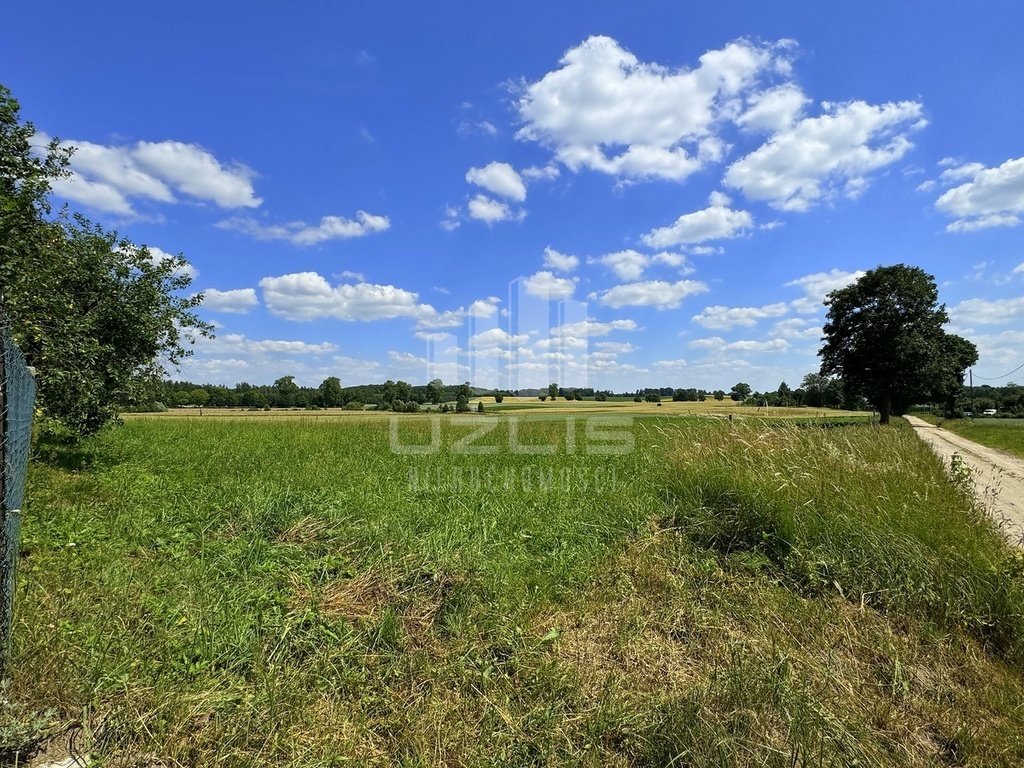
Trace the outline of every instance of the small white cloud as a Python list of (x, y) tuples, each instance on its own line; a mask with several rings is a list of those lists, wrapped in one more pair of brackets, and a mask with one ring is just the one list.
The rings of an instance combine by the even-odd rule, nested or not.
[(731, 342), (727, 342), (719, 336), (692, 340), (689, 344), (690, 348), (707, 350), (714, 353), (747, 353), (780, 352), (788, 350), (790, 345), (787, 340), (780, 338), (765, 340), (739, 340)]
[(550, 332), (552, 336), (571, 337), (585, 339), (591, 337), (601, 337), (617, 330), (633, 331), (639, 328), (635, 321), (628, 319), (622, 319), (605, 322), (598, 321), (593, 318), (588, 318), (582, 321), (560, 325), (552, 328)]
[(643, 277), (646, 270), (653, 265), (664, 265), (674, 268), (681, 274), (686, 275), (694, 271), (684, 255), (680, 253), (664, 251), (651, 255), (644, 254), (632, 249), (627, 249), (622, 251), (611, 253), (600, 257), (587, 259), (589, 264), (600, 264), (612, 270), (620, 280), (635, 281)]
[(588, 339), (569, 335), (555, 335), (550, 337), (541, 339), (536, 342), (534, 346), (539, 350), (586, 350), (589, 344)]
[(648, 281), (628, 283), (616, 286), (600, 294), (600, 302), (608, 307), (618, 308), (629, 306), (648, 306), (663, 310), (678, 308), (684, 298), (706, 292), (708, 288), (705, 283), (691, 280), (683, 280), (672, 282), (654, 280)]
[(282, 225), (266, 225), (251, 217), (233, 217), (216, 223), (217, 228), (240, 232), (259, 240), (280, 240), (301, 246), (318, 244), (329, 240), (355, 238), (385, 231), (391, 226), (387, 216), (373, 215), (361, 210), (357, 212), (355, 220), (337, 216), (324, 216), (318, 225), (308, 225), (304, 222), (292, 222)]
[(450, 232), (458, 229), (461, 225), (461, 219), (462, 215), (459, 209), (450, 205), (446, 205), (444, 211), (444, 217), (439, 224), (444, 229)]
[(228, 290), (220, 290), (212, 288), (203, 291), (204, 296), (202, 307), (212, 311), (231, 313), (246, 313), (258, 305), (258, 301), (255, 290), (251, 288)]
[(492, 317), (498, 312), (499, 298), (492, 296), (472, 302), (468, 309), (463, 307), (452, 310), (437, 312), (431, 309), (420, 317), (417, 324), (417, 328), (456, 328), (464, 324), (469, 318), (484, 319)]
[(649, 263), (649, 257), (634, 250), (629, 249), (609, 254), (590, 261), (593, 263), (599, 263), (611, 269), (619, 279), (633, 281), (641, 278)]
[(717, 191), (710, 194), (708, 208), (682, 215), (670, 226), (655, 229), (642, 237), (643, 242), (652, 247), (662, 247), (698, 244), (710, 240), (735, 238), (747, 232), (753, 226), (753, 218), (749, 212), (729, 208), (730, 198)]
[(471, 217), (489, 224), (510, 220), (516, 220), (521, 221), (525, 216), (525, 210), (521, 209), (514, 211), (506, 203), (495, 200), (484, 195), (477, 195), (468, 203), (468, 212)]
[(513, 335), (500, 328), (494, 328), (474, 335), (470, 339), (470, 348), (475, 349), (509, 349), (523, 345), (529, 342), (529, 336), (524, 334), (518, 335)]
[(973, 162), (949, 167), (940, 174), (939, 180), (947, 184), (951, 184), (973, 178), (981, 172), (986, 170), (983, 164), (977, 162)]
[(526, 187), (521, 177), (510, 164), (502, 162), (492, 162), (481, 168), (473, 167), (465, 174), (466, 181), (482, 188), (496, 195), (518, 202), (523, 202), (526, 198)]
[(436, 331), (432, 332), (424, 331), (415, 331), (413, 334), (415, 338), (427, 341), (436, 342), (442, 342), (452, 337), (452, 334), (445, 332)]
[(496, 136), (499, 132), (496, 126), (489, 121), (485, 120), (474, 121), (470, 120), (459, 120), (457, 127), (458, 133), (466, 135), (477, 134), (490, 137)]
[(691, 319), (706, 328), (725, 330), (737, 327), (752, 327), (760, 320), (785, 315), (789, 309), (787, 303), (782, 302), (756, 307), (729, 307), (717, 305), (707, 307)]
[(488, 298), (474, 301), (467, 311), (468, 315), (475, 318), (482, 319), (493, 317), (497, 312), (501, 300), (496, 297), (488, 297)]
[(557, 277), (551, 271), (542, 270), (528, 277), (523, 281), (523, 285), (528, 294), (549, 300), (561, 300), (570, 298), (574, 293), (576, 284), (574, 279)]
[(572, 272), (579, 264), (579, 258), (576, 256), (562, 253), (549, 246), (545, 248), (543, 265), (548, 268), (563, 272)]
[(550, 181), (556, 179), (560, 176), (560, 171), (557, 165), (551, 164), (541, 167), (535, 166), (527, 167), (522, 171), (521, 176), (528, 181)]

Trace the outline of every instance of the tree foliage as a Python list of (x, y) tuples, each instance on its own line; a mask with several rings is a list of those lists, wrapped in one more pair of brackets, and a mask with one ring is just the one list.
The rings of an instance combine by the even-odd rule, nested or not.
[(733, 386), (729, 394), (732, 400), (741, 402), (748, 398), (751, 395), (752, 389), (748, 383), (740, 382)]
[(919, 268), (900, 264), (871, 270), (850, 286), (834, 291), (824, 300), (829, 312), (823, 330), (824, 344), (819, 353), (822, 359), (821, 376), (835, 375), (841, 378), (848, 395), (854, 393), (861, 394), (879, 410), (881, 423), (888, 423), (892, 414), (901, 415), (913, 402), (952, 398), (961, 385), (965, 369), (977, 361), (977, 350), (971, 342), (946, 332), (942, 326), (949, 320), (944, 305), (940, 305), (934, 278)]
[(77, 435), (91, 434), (116, 415), (119, 406), (136, 403), (165, 372), (191, 353), (189, 347), (197, 335), (208, 335), (212, 329), (193, 313), (203, 297), (183, 294), (190, 284), (183, 257), (155, 259), (145, 247), (138, 247), (82, 217), (63, 212), (52, 218), (48, 197), (51, 181), (67, 175), (68, 154), (54, 142), (34, 154), (31, 144), (34, 128), (30, 123), (20, 123), (19, 106), (6, 88), (0, 87), (0, 310), (9, 320), (12, 336), (37, 374), (37, 401), (43, 412)]
[(319, 386), (319, 391), (321, 404), (325, 407), (342, 407), (345, 403), (345, 395), (338, 377), (332, 376), (325, 379)]

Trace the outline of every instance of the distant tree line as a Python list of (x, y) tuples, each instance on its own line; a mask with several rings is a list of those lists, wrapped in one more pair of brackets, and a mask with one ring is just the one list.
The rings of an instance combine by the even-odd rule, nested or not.
[(149, 401), (152, 407), (217, 407), (254, 408), (347, 408), (355, 410), (367, 406), (396, 411), (418, 411), (423, 406), (441, 406), (452, 403), (452, 409), (458, 409), (461, 404), (468, 410), (468, 399), (488, 390), (474, 389), (468, 382), (457, 385), (446, 385), (438, 378), (425, 385), (414, 386), (404, 381), (387, 381), (381, 384), (372, 384), (344, 387), (338, 377), (327, 377), (318, 387), (303, 387), (296, 383), (293, 375), (279, 377), (272, 385), (257, 385), (241, 382), (232, 387), (212, 384), (200, 384), (183, 381), (164, 381), (153, 387)]
[(1024, 418), (1024, 385), (1009, 382), (1004, 386), (976, 385), (972, 391), (968, 386), (962, 386), (953, 401), (953, 409), (946, 409), (946, 403), (933, 403), (933, 410), (950, 417), (960, 417), (968, 413), (981, 414), (988, 410), (995, 409), (997, 416), (1007, 418)]
[[(657, 403), (667, 398), (675, 402), (723, 401), (727, 398), (747, 405), (779, 407), (820, 407), (858, 409), (867, 407), (863, 398), (848, 395), (839, 379), (811, 373), (805, 376), (800, 387), (792, 389), (783, 381), (775, 391), (755, 392), (746, 382), (739, 382), (728, 391), (665, 387), (643, 388), (628, 392), (566, 387), (553, 383), (546, 389), (494, 390), (472, 387), (469, 382), (452, 386), (437, 378), (424, 385), (413, 385), (402, 380), (343, 387), (338, 377), (329, 377), (316, 387), (299, 386), (292, 375), (280, 377), (271, 385), (257, 385), (241, 382), (232, 387), (183, 381), (163, 381), (154, 387), (149, 401), (153, 406), (143, 406), (139, 410), (167, 407), (300, 408), (342, 408), (359, 409), (370, 407), (398, 412), (412, 412), (435, 407), (439, 410), (470, 411), (469, 399), (483, 395), (492, 396), (500, 404), (506, 396), (535, 397), (541, 400), (606, 401), (610, 399)], [(985, 387), (987, 399), (1002, 405), (1004, 398), (993, 394), (995, 388)]]

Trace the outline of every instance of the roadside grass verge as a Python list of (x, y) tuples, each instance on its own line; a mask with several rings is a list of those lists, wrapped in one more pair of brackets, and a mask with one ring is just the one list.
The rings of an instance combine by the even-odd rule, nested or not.
[[(505, 420), (475, 445), (495, 446), (493, 454), (458, 454), (451, 449), (476, 423), (446, 418), (439, 453), (400, 456), (389, 450), (387, 420), (344, 422), (134, 420), (75, 449), (49, 448), (32, 467), (19, 584), (11, 712), (48, 714), (39, 728), (113, 763), (191, 765), (543, 766), (1018, 764), (1024, 759), (1024, 686), (1020, 674), (1020, 579), (1007, 548), (909, 431), (652, 418), (634, 422), (635, 451), (617, 456), (587, 454), (584, 424), (548, 418), (519, 423), (518, 444), (557, 446), (551, 455), (513, 453)], [(406, 444), (430, 443), (430, 419), (400, 421)]]
[(865, 426), (826, 429), (781, 424), (710, 429), (677, 441), (669, 457), (674, 473), (669, 485), (675, 512), (672, 523), (685, 529), (695, 542), (721, 552), (751, 552), (763, 557), (772, 568), (805, 593), (832, 591), (901, 616), (924, 616), (944, 626), (966, 628), (993, 650), (1018, 664), (1024, 661), (1024, 562), (1019, 554), (1006, 546), (993, 522), (973, 505), (968, 490), (947, 481), (942, 464), (907, 426), (886, 429)]
[(1024, 419), (1002, 419), (996, 418), (970, 419), (948, 419), (944, 420), (928, 415), (921, 415), (928, 421), (954, 433), (989, 447), (1001, 450), (1024, 459)]

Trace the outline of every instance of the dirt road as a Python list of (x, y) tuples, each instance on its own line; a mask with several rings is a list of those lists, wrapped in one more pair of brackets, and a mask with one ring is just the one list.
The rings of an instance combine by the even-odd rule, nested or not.
[(953, 453), (959, 453), (965, 463), (972, 471), (977, 494), (985, 506), (1001, 524), (1009, 540), (1018, 546), (1024, 546), (1024, 460), (982, 445), (928, 423), (918, 417), (904, 416), (920, 437), (940, 455), (948, 467)]

